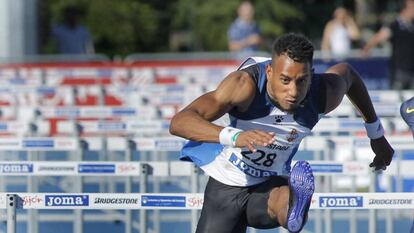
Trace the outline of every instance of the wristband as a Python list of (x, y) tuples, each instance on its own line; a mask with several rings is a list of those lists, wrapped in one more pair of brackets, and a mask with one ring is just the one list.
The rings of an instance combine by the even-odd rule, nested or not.
[(370, 139), (377, 139), (383, 136), (384, 136), (384, 130), (382, 126), (381, 122), (379, 118), (376, 118), (378, 119), (374, 122), (370, 123), (364, 123), (365, 129), (366, 127), (367, 135)]
[(243, 130), (231, 127), (225, 127), (220, 131), (219, 138), (220, 144), (234, 147), (236, 143), (237, 138), (242, 131), (243, 133)]

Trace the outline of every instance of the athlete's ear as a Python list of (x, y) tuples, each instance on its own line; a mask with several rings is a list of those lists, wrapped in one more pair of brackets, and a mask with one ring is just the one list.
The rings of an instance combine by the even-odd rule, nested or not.
[(272, 66), (273, 65), (269, 64), (266, 66), (266, 75), (267, 81), (270, 81), (270, 79), (272, 76), (272, 71), (273, 73)]

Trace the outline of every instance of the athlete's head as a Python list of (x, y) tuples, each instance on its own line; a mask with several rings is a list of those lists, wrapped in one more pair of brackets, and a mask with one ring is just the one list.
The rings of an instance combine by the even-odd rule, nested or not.
[(311, 71), (314, 47), (310, 41), (304, 36), (296, 34), (287, 34), (276, 40), (273, 47), (272, 56), (272, 64), (266, 68), (267, 81), (267, 91), (272, 100), (277, 103), (282, 110), (288, 111), (292, 111), (299, 106), (306, 96), (310, 86), (312, 73)]

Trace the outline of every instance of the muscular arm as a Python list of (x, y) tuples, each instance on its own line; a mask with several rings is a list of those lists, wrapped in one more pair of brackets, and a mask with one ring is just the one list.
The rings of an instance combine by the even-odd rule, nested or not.
[(327, 98), (325, 113), (329, 112), (336, 108), (340, 103), (346, 94), (350, 100), (361, 114), (365, 122), (369, 123), (375, 121), (377, 117), (373, 106), (367, 90), (365, 86), (358, 73), (349, 65), (345, 63), (340, 63), (329, 68), (324, 75), (324, 82), (326, 86), (326, 90)]
[[(377, 121), (377, 116), (367, 90), (359, 75), (350, 65), (343, 63), (330, 67), (326, 72), (323, 81), (326, 87), (326, 106), (325, 111), (326, 113), (331, 111), (339, 105), (345, 94), (346, 94), (353, 104), (358, 110), (360, 112), (363, 119), (366, 123), (371, 123)], [(394, 151), (384, 136), (370, 140), (371, 147), (376, 156), (374, 158), (370, 166), (375, 168), (375, 170), (385, 170), (387, 166), (391, 163)]]
[(216, 125), (210, 122), (219, 118), (235, 107), (244, 108), (250, 104), (255, 93), (255, 83), (245, 71), (235, 71), (228, 76), (218, 87), (216, 90), (205, 94), (198, 98), (173, 117), (170, 127), (170, 133), (181, 137), (196, 141), (213, 142), (219, 142), (219, 134), (223, 127)]

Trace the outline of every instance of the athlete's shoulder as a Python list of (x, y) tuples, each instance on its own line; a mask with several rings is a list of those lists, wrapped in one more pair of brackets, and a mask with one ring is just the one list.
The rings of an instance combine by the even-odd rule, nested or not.
[(256, 65), (266, 65), (271, 63), (271, 58), (269, 57), (249, 57), (242, 62), (238, 68), (238, 70), (242, 70), (251, 66)]
[(326, 75), (326, 73), (313, 73), (312, 76), (312, 80), (311, 84), (307, 98), (307, 102), (319, 113), (324, 113), (325, 109), (326, 99), (326, 84), (324, 83), (324, 79)]
[(226, 78), (226, 80), (221, 83), (214, 93), (215, 93), (216, 98), (224, 100), (234, 108), (241, 109), (245, 109), (250, 104), (254, 97), (256, 92), (256, 86), (253, 80), (248, 73), (241, 71), (235, 71), (233, 76)]
[(220, 84), (214, 92), (215, 96), (220, 97), (224, 97), (234, 104), (238, 105), (240, 103), (247, 101), (254, 96), (256, 85), (254, 81), (251, 77), (249, 73), (237, 70), (228, 75), (224, 81)]
[(229, 84), (233, 87), (231, 88), (236, 88), (236, 89), (242, 86), (248, 85), (249, 86), (255, 86), (255, 83), (252, 81), (251, 74), (247, 72), (244, 72), (240, 70), (237, 70), (229, 74), (224, 83), (227, 81), (227, 84)]
[(329, 74), (323, 73), (312, 73), (311, 80), (312, 80), (311, 83), (311, 88), (316, 87), (318, 87), (322, 83), (324, 78), (327, 78), (325, 77), (330, 75)]
[(317, 92), (319, 92), (326, 88), (325, 83), (324, 83), (326, 78), (330, 75), (329, 74), (323, 73), (314, 73), (313, 72), (311, 80), (312, 78), (311, 84), (310, 91)]
[(262, 86), (261, 85), (265, 79), (266, 73), (266, 68), (271, 62), (271, 58), (263, 57), (249, 57), (242, 63), (238, 69), (239, 70), (243, 71), (249, 74), (250, 78), (256, 83), (256, 85)]

